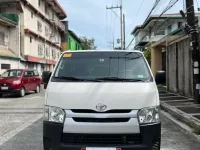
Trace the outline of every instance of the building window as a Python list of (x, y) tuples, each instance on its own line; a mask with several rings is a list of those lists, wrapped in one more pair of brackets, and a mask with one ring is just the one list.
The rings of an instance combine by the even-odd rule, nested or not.
[(38, 6), (42, 5), (41, 4), (41, 0), (38, 0)]
[(52, 14), (52, 21), (55, 21), (55, 16), (53, 11)]
[(57, 54), (57, 58), (59, 59), (60, 55), (59, 51)]
[(1, 64), (1, 69), (11, 69), (11, 65), (9, 64)]
[(4, 45), (5, 43), (4, 38), (4, 36), (5, 38), (4, 33), (0, 32), (0, 45)]
[(30, 43), (32, 43), (32, 37), (30, 37)]
[(56, 59), (56, 53), (54, 49), (52, 51), (52, 58), (55, 59)]
[(49, 13), (48, 12), (47, 9), (48, 11), (46, 4), (45, 7), (45, 14)]
[(71, 49), (71, 38), (69, 36), (69, 44), (68, 42), (69, 46), (69, 49)]
[(178, 28), (181, 28), (183, 24), (182, 22), (178, 22)]
[(35, 13), (31, 12), (31, 18), (33, 18), (34, 14)]
[(172, 25), (168, 26), (168, 27), (167, 31), (168, 29), (168, 34), (171, 33), (172, 29)]
[(157, 30), (156, 33), (156, 35), (165, 35), (165, 30)]
[(48, 36), (49, 32), (49, 30), (47, 26), (45, 26), (45, 35)]
[(50, 52), (48, 47), (46, 47), (46, 56), (49, 57), (50, 56)]
[(40, 21), (37, 22), (38, 30), (38, 31), (42, 32), (42, 25)]
[(42, 45), (38, 45), (38, 56), (43, 56), (43, 49)]

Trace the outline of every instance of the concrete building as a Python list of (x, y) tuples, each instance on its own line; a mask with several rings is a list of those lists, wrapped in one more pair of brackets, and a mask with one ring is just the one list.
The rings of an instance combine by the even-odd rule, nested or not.
[(69, 48), (67, 49), (72, 50), (82, 50), (83, 48), (80, 38), (72, 31), (70, 30), (68, 30), (68, 44)]
[(66, 25), (61, 20), (65, 19), (67, 16), (65, 12), (56, 0), (0, 0), (0, 13), (17, 14), (19, 18), (20, 37), (20, 41), (15, 46), (20, 45), (19, 50), (19, 58), (21, 58), (21, 67), (33, 69), (37, 69), (40, 73), (45, 70), (52, 70), (61, 53), (61, 50), (65, 50), (67, 49), (62, 49), (61, 45), (62, 45), (61, 39), (64, 34), (65, 36), (66, 29)]
[(0, 14), (0, 74), (1, 74), (7, 69), (18, 68), (20, 67), (20, 63), (19, 46), (16, 45), (19, 43), (19, 28), (18, 24), (19, 20), (18, 16), (14, 14)]
[[(157, 25), (152, 29), (152, 33), (153, 32), (159, 29), (164, 29), (162, 36), (154, 36), (149, 38), (148, 30), (139, 37), (140, 39), (138, 43), (136, 43), (136, 47), (138, 47), (144, 50), (147, 46), (151, 51), (151, 69), (155, 77), (156, 72), (160, 70), (166, 71), (166, 79), (167, 81), (166, 86), (170, 91), (184, 95), (184, 96), (193, 97), (193, 80), (192, 73), (193, 75), (192, 62), (192, 53), (190, 47), (190, 39), (188, 35), (184, 31), (184, 24), (187, 22), (178, 14), (170, 14), (156, 19)], [(135, 34), (137, 30), (138, 33), (141, 31), (139, 29), (135, 29), (133, 33), (137, 36), (139, 36), (139, 34)], [(140, 27), (142, 32), (144, 32), (143, 27), (148, 26), (144, 24)], [(200, 19), (199, 14), (196, 14), (196, 19)], [(151, 16), (148, 20), (152, 20)], [(156, 39), (155, 41), (151, 38)], [(153, 21), (148, 21), (149, 23)]]

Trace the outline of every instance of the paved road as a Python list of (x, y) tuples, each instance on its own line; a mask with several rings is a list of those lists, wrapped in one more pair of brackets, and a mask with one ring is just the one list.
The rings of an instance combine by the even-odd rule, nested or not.
[[(162, 125), (162, 150), (199, 150), (200, 148), (200, 143), (195, 139), (186, 133), (180, 127), (175, 124), (164, 115), (161, 115)], [(27, 120), (30, 120), (31, 117), (36, 116), (41, 113), (41, 109), (43, 108), (43, 104), (42, 99), (43, 101), (44, 92), (40, 93), (42, 94), (33, 94), (29, 95), (22, 99), (11, 99), (13, 98), (4, 99), (0, 99), (0, 103), (0, 107), (8, 108), (8, 106), (15, 108), (18, 112), (16, 111), (13, 117), (14, 118), (13, 126), (9, 127), (9, 130), (14, 129), (18, 124), (18, 126)], [(42, 141), (42, 119), (40, 119), (35, 122), (5, 142), (0, 146), (0, 150), (43, 150)], [(10, 119), (9, 123), (6, 124), (0, 125), (0, 133), (2, 134), (8, 132), (7, 126), (7, 124), (9, 124), (13, 122), (13, 120)], [(7, 99), (10, 104), (6, 105), (8, 104), (1, 105), (2, 103), (6, 103)], [(24, 112), (20, 112), (22, 106)], [(8, 114), (5, 115), (13, 115), (12, 113)], [(21, 117), (17, 117), (18, 115), (22, 115)], [(1, 116), (0, 119), (0, 123), (2, 120)], [(9, 119), (8, 117), (4, 118), (3, 119)], [(3, 115), (0, 111), (0, 115), (2, 115), (3, 117)], [(30, 109), (24, 109), (28, 107)], [(16, 101), (20, 101), (21, 102), (16, 102)], [(17, 109), (18, 106), (20, 109)], [(8, 109), (4, 110), (8, 111)], [(3, 129), (7, 129), (7, 130), (3, 130)]]

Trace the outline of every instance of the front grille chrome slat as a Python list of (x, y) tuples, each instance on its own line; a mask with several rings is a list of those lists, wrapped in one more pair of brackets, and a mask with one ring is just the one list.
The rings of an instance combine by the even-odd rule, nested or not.
[(72, 109), (71, 111), (74, 113), (129, 113), (133, 110), (110, 110), (103, 112), (99, 112), (94, 110), (84, 109)]
[(116, 144), (114, 145), (121, 144), (140, 144), (142, 140), (140, 134), (108, 134), (110, 135), (102, 134), (72, 134), (64, 133), (62, 137), (62, 143), (67, 144), (101, 144), (105, 144), (103, 145), (110, 144)]
[(97, 123), (118, 123), (123, 122), (127, 122), (132, 118), (74, 118), (72, 119), (76, 122), (87, 122), (92, 123), (90, 122)]

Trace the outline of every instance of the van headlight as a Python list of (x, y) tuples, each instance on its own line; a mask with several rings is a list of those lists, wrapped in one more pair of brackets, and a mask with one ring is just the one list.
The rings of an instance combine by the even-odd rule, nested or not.
[(140, 125), (141, 124), (147, 124), (156, 123), (160, 122), (160, 117), (159, 113), (160, 109), (159, 107), (150, 107), (152, 108), (147, 108), (141, 109), (138, 113), (138, 117)]
[(63, 109), (55, 107), (47, 106), (45, 106), (44, 111), (44, 120), (47, 121), (58, 123), (64, 123), (65, 115), (65, 113)]

